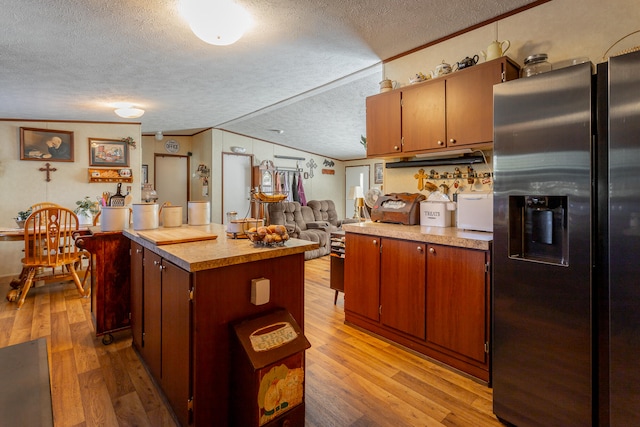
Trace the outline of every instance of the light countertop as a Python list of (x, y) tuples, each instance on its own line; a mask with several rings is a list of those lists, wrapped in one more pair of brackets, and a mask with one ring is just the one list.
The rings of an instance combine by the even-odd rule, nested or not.
[(429, 227), (417, 225), (412, 226), (408, 225), (375, 222), (367, 221), (367, 222), (343, 224), (342, 227), (344, 231), (351, 233), (364, 234), (430, 243), (460, 247), (472, 249), (489, 250), (493, 239), (493, 234), (488, 232), (462, 230), (455, 227)]
[[(186, 224), (179, 228), (196, 229), (208, 233), (217, 234), (217, 239), (192, 242), (157, 245), (150, 241), (139, 236), (135, 230), (131, 229), (122, 230), (124, 235), (134, 241), (187, 271), (193, 272), (215, 268), (290, 255), (299, 253), (318, 248), (318, 244), (310, 241), (295, 239), (289, 239), (283, 246), (275, 247), (257, 247), (247, 239), (234, 239), (227, 237), (224, 224), (212, 224), (201, 226), (190, 226)], [(172, 227), (172, 231), (178, 229)]]

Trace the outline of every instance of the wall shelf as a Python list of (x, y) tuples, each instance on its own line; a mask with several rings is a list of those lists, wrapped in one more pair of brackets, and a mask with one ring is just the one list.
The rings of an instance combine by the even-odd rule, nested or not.
[(112, 182), (120, 182), (129, 183), (133, 182), (132, 170), (129, 168), (89, 168), (88, 171), (89, 183)]

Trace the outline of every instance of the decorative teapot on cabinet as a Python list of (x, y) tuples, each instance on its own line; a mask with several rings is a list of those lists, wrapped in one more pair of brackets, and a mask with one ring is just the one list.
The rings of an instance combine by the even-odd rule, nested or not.
[(481, 51), (482, 55), (486, 61), (492, 60), (498, 58), (502, 56), (506, 53), (510, 46), (510, 40), (505, 40), (501, 42), (498, 41), (494, 41), (487, 47), (487, 51)]
[(460, 61), (455, 63), (454, 66), (457, 70), (460, 70), (474, 65), (478, 62), (479, 58), (478, 54), (473, 56), (474, 57), (466, 57)]
[(442, 63), (437, 66), (436, 66), (435, 70), (430, 71), (431, 77), (434, 78), (442, 76), (448, 74), (452, 72), (452, 68), (450, 64), (446, 63), (443, 61)]

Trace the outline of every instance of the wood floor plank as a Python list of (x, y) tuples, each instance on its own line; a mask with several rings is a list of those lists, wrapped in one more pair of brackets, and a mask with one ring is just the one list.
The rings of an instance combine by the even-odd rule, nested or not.
[(53, 353), (62, 351), (73, 350), (73, 342), (67, 316), (64, 312), (51, 313), (51, 351)]
[(154, 427), (156, 424), (152, 424), (148, 417), (136, 392), (132, 391), (131, 393), (125, 394), (114, 399), (114, 407), (118, 420), (118, 424), (123, 426), (128, 425), (139, 427)]
[(79, 373), (88, 372), (100, 368), (101, 364), (99, 360), (94, 341), (90, 330), (86, 322), (85, 322), (71, 324), (69, 325), (77, 371)]
[(52, 400), (54, 423), (56, 427), (60, 427), (75, 426), (85, 421), (82, 397), (78, 375), (75, 366), (75, 359), (73, 353), (73, 349), (69, 349), (51, 352), (51, 364), (50, 368)]
[[(110, 397), (114, 402), (124, 396), (135, 392), (135, 388), (127, 371), (127, 367), (121, 358), (120, 352), (116, 351), (111, 352), (106, 352), (100, 356), (100, 364)], [(136, 394), (136, 400), (140, 400)]]
[(113, 403), (110, 398), (103, 374), (101, 369), (94, 370), (78, 374), (78, 377), (81, 390), (81, 396), (86, 419), (92, 420), (91, 423), (96, 425), (115, 426), (119, 424), (114, 408)]

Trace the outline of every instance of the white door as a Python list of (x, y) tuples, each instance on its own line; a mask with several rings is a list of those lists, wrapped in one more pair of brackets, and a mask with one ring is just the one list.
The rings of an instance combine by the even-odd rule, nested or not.
[(364, 166), (347, 166), (345, 169), (346, 180), (345, 193), (346, 197), (345, 204), (345, 218), (353, 218), (355, 212), (354, 205), (355, 201), (353, 198), (352, 191), (355, 187), (359, 187), (362, 190), (361, 197), (363, 197), (369, 189), (370, 165), (366, 165)]
[(158, 195), (158, 203), (161, 205), (166, 202), (183, 207), (183, 223), (187, 223), (187, 206), (189, 190), (188, 184), (189, 172), (189, 161), (187, 156), (172, 156), (156, 154), (154, 168), (155, 172), (154, 177), (154, 187)]
[(237, 212), (238, 218), (244, 218), (250, 216), (250, 192), (252, 184), (252, 156), (226, 153), (223, 153), (222, 177), (223, 183), (223, 193), (222, 214), (223, 222), (226, 222), (226, 213), (232, 211)]

